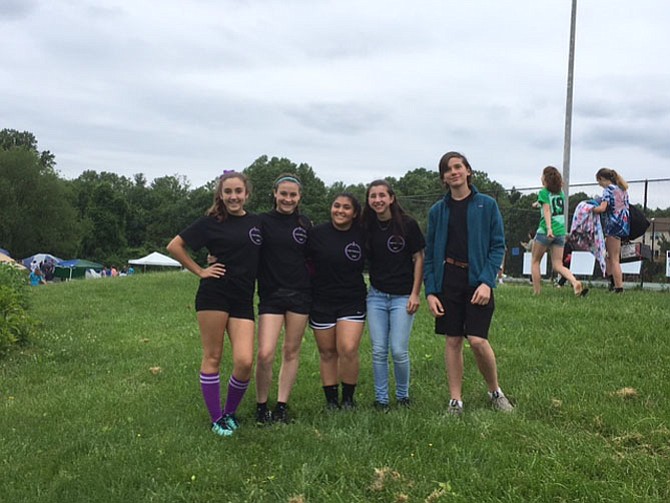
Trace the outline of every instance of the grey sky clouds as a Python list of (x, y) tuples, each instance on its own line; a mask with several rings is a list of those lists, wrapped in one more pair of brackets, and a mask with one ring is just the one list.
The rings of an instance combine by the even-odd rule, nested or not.
[[(263, 154), (308, 163), (325, 182), (364, 183), (383, 176), (399, 176), (416, 167), (434, 169), (441, 154), (454, 148), (467, 154), (473, 166), (508, 187), (536, 186), (543, 166), (562, 166), (570, 0), (377, 1), (328, 0), (183, 1), (0, 0), (1, 126), (34, 132), (42, 148), (54, 152), (61, 174), (72, 179), (88, 168), (130, 176), (141, 171), (150, 179), (175, 174), (185, 175), (195, 187), (204, 184), (224, 169), (243, 168)], [(578, 10), (571, 182), (591, 182), (598, 167), (611, 166), (629, 179), (670, 177), (670, 65), (666, 64), (670, 45), (670, 4), (665, 0), (580, 0)]]

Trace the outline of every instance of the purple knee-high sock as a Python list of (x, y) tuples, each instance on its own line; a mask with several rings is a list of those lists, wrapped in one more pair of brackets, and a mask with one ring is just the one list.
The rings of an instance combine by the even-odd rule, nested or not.
[(228, 391), (225, 405), (223, 413), (226, 414), (234, 414), (238, 407), (249, 385), (249, 380), (245, 381), (241, 381), (237, 379), (232, 375), (231, 376), (228, 385)]
[(209, 374), (201, 372), (200, 375), (200, 381), (202, 394), (212, 422), (218, 421), (222, 416), (220, 393), (220, 380), (219, 373)]

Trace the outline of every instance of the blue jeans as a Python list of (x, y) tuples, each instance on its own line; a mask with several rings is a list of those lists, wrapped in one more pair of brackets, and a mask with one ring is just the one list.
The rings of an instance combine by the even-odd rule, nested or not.
[(397, 295), (387, 294), (374, 288), (370, 287), (367, 297), (367, 311), (368, 327), (372, 344), (372, 354), (373, 372), (375, 384), (375, 399), (380, 403), (389, 403), (389, 367), (388, 354), (390, 349), (394, 365), (394, 372), (396, 383), (396, 399), (402, 399), (409, 398), (410, 363), (409, 356), (409, 339), (415, 315), (408, 314), (406, 309), (409, 295)]

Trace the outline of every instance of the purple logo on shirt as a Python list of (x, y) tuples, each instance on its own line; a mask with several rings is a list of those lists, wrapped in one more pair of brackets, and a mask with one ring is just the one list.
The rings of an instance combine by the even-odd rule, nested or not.
[(298, 243), (299, 244), (305, 244), (307, 241), (307, 231), (302, 227), (297, 227), (293, 230), (292, 234), (294, 241)]
[(390, 252), (394, 253), (398, 253), (405, 248), (405, 240), (402, 236), (392, 235), (387, 241), (387, 247)]
[(249, 231), (249, 237), (252, 243), (260, 246), (262, 243), (262, 235), (260, 229), (257, 227), (252, 227)]
[(345, 255), (349, 260), (356, 262), (362, 259), (362, 250), (359, 244), (355, 242), (350, 242), (352, 243), (347, 244), (344, 249)]

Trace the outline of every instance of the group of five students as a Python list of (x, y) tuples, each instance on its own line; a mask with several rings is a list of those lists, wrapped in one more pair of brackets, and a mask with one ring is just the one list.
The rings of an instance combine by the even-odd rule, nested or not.
[[(393, 359), (397, 405), (408, 406), (410, 373), (409, 340), (415, 313), (419, 307), (422, 278), (425, 283), (428, 306), (436, 321), (436, 333), (447, 336), (445, 358), (451, 398), (447, 412), (456, 416), (462, 414), (463, 341), (467, 337), (487, 386), (493, 407), (504, 412), (514, 410), (498, 385), (495, 357), (487, 338), (494, 307), (492, 292), (504, 253), (504, 236), (501, 215), (494, 199), (479, 193), (471, 183), (472, 170), (465, 156), (451, 151), (441, 158), (439, 171), (448, 194), (431, 208), (426, 240), (416, 221), (404, 212), (388, 182), (377, 179), (368, 186), (364, 208), (349, 192), (337, 195), (331, 205), (329, 222), (314, 226), (298, 209), (303, 187), (295, 174), (282, 174), (273, 185), (273, 209), (261, 215), (250, 214), (243, 208), (250, 195), (249, 181), (242, 173), (228, 172), (220, 177), (211, 209), (169, 242), (168, 251), (187, 269), (201, 278), (195, 302), (203, 349), (200, 378), (202, 392), (215, 434), (229, 437), (239, 426), (235, 413), (250, 382), (254, 357), (254, 287), (257, 278), (259, 299), (258, 350), (256, 365), (256, 423), (290, 422), (287, 405), (297, 374), (301, 342), (308, 322), (313, 330), (319, 352), (321, 379), (328, 409), (355, 408), (354, 395), (359, 373), (359, 348), (367, 315), (371, 340), (376, 409), (389, 409), (389, 351)], [(233, 367), (223, 408), (221, 402), (219, 370), (226, 331), (231, 342)], [(268, 407), (274, 357), (282, 328), (284, 335), (277, 401), (273, 410)], [(191, 258), (188, 249), (197, 250), (206, 247), (214, 262), (203, 268)], [(369, 264), (370, 288), (366, 288), (363, 273), (366, 260)]]

